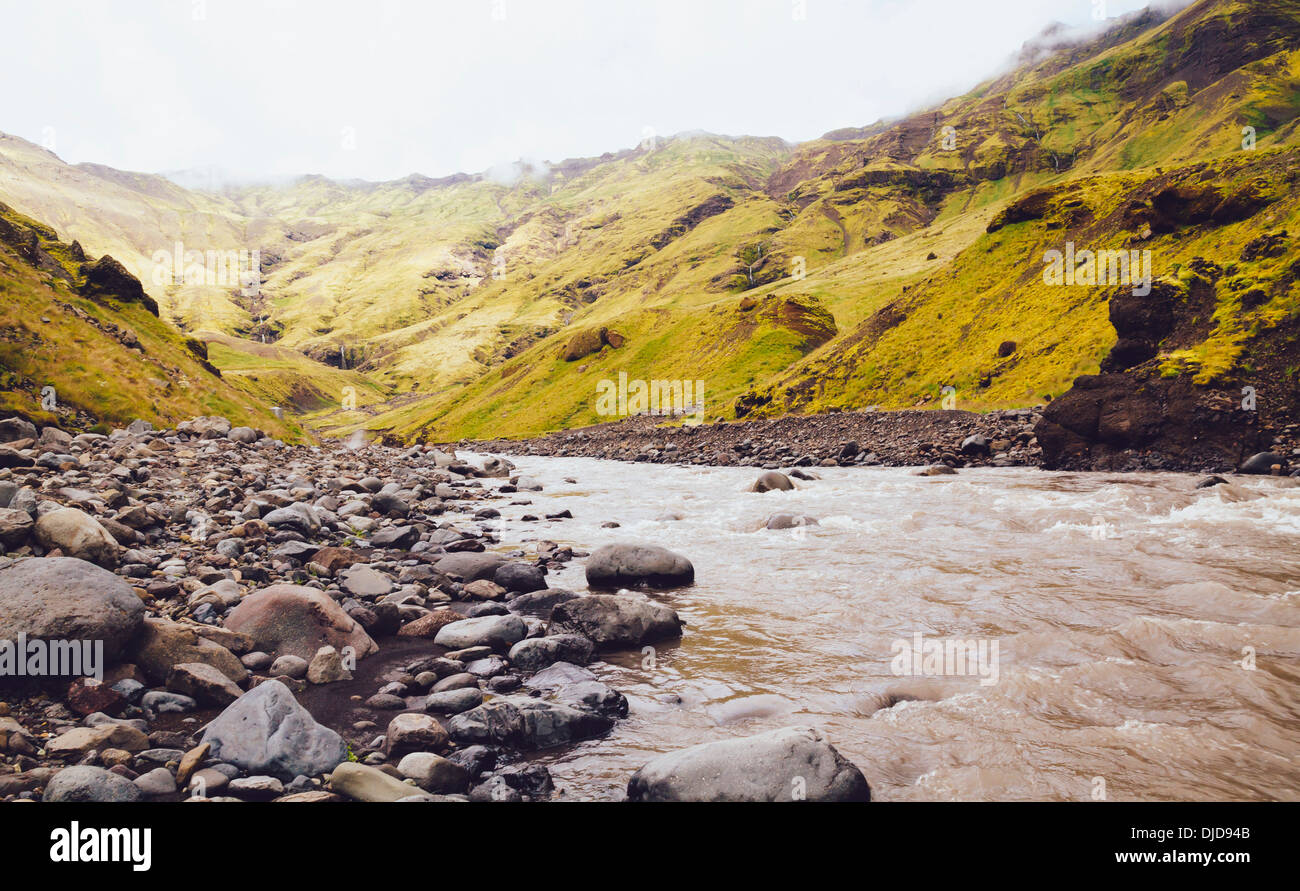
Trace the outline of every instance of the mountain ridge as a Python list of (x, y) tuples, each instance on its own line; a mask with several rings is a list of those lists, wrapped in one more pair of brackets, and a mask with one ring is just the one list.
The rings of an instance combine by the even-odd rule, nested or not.
[[(707, 380), (710, 420), (843, 408), (937, 406), (947, 386), (967, 409), (1025, 407), (1066, 392), (1078, 374), (1097, 370), (1115, 340), (1104, 288), (1070, 295), (1069, 322), (1054, 317), (1063, 295), (1032, 280), (1042, 267), (1030, 257), (1052, 247), (1029, 222), (988, 230), (1001, 210), (1044, 187), (1081, 204), (1052, 215), (1066, 233), (1086, 213), (1112, 223), (1080, 230), (1098, 248), (1126, 240), (1156, 252), (1159, 276), (1173, 276), (1197, 257), (1226, 265), (1249, 241), (1245, 221), (1142, 237), (1093, 199), (1140, 192), (1167, 168), (1194, 165), (1244, 152), (1243, 127), (1252, 127), (1252, 155), (1260, 175), (1286, 175), (1262, 157), (1293, 145), (1300, 102), (1299, 4), (1201, 0), (1175, 12), (1141, 10), (1080, 42), (1052, 33), (1025, 45), (1022, 64), (928, 110), (794, 145), (774, 137), (678, 136), (593, 158), (569, 159), (503, 183), (483, 173), (349, 185), (311, 175), (280, 186), (251, 185), (212, 193), (188, 191), (160, 176), (56, 164), (0, 136), (0, 195), (101, 253), (113, 253), (147, 288), (177, 328), (209, 339), (215, 360), (253, 397), (282, 401), (293, 392), (304, 421), (331, 435), (365, 429), (397, 441), (525, 435), (595, 422), (594, 386), (621, 371), (637, 378)], [(254, 298), (231, 286), (151, 281), (176, 244), (201, 251), (245, 246), (261, 253), (262, 289)], [(1284, 200), (1263, 211), (1275, 229), (1293, 225), (1294, 205)], [(1181, 250), (1191, 230), (1229, 240), (1192, 253)], [(1204, 168), (1205, 175), (1227, 176), (1229, 166)]]

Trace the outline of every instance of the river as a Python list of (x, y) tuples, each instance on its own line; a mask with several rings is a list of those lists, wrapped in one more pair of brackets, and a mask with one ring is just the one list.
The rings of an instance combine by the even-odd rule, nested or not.
[[(567, 799), (620, 799), (632, 772), (659, 752), (793, 724), (812, 724), (865, 773), (876, 800), (1300, 800), (1300, 490), (1289, 480), (1242, 478), (1231, 486), (1197, 490), (1195, 475), (1050, 473), (1028, 468), (963, 470), (956, 476), (924, 478), (899, 468), (820, 468), (794, 492), (748, 493), (758, 469), (644, 465), (575, 458), (517, 458), (518, 471), (543, 483), (544, 491), (509, 496), (532, 504), (500, 506), (502, 548), (530, 550), (539, 538), (587, 550), (609, 542), (640, 541), (663, 545), (693, 560), (696, 585), (651, 595), (676, 609), (688, 623), (680, 643), (659, 645), (653, 654), (620, 653), (593, 667), (602, 680), (629, 696), (632, 714), (603, 738), (541, 756)], [(905, 665), (900, 654), (914, 652), (920, 644), (970, 641), (968, 662)], [(820, 524), (791, 530), (760, 529), (774, 511), (810, 515)], [(581, 558), (549, 576), (550, 585), (584, 591)], [(519, 520), (568, 508), (575, 518), (558, 522)]]

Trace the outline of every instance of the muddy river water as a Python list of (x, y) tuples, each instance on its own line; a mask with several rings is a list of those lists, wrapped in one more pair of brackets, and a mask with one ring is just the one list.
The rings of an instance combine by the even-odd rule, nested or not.
[[(619, 799), (632, 772), (656, 754), (712, 740), (795, 724), (814, 725), (868, 777), (876, 800), (1300, 800), (1300, 490), (1289, 480), (1239, 478), (1232, 486), (1197, 490), (1194, 475), (1053, 474), (1033, 469), (973, 469), (926, 479), (905, 468), (829, 468), (793, 492), (747, 493), (756, 469), (653, 466), (584, 459), (517, 458), (520, 472), (541, 482), (545, 490), (511, 496), (532, 504), (502, 507), (502, 549), (530, 549), (541, 538), (588, 550), (609, 542), (640, 541), (663, 545), (690, 557), (697, 571), (694, 587), (652, 594), (678, 611), (688, 624), (680, 642), (610, 657), (592, 668), (631, 701), (631, 714), (606, 737), (542, 756), (568, 799)], [(774, 511), (810, 515), (819, 525), (785, 530), (761, 529)], [(548, 577), (553, 586), (585, 591), (581, 558)], [(568, 508), (575, 518), (560, 522), (519, 520)]]

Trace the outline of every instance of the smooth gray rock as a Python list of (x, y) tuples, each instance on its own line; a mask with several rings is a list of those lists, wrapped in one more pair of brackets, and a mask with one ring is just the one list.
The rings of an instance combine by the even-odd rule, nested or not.
[(517, 593), (527, 593), (546, 589), (545, 573), (536, 565), (521, 563), (506, 563), (498, 568), (494, 574), (493, 581), (508, 592)]
[(765, 524), (765, 528), (771, 530), (782, 530), (810, 526), (819, 525), (819, 521), (815, 517), (785, 513), (775, 513), (770, 515)]
[(787, 727), (753, 736), (706, 743), (657, 757), (636, 772), (628, 783), (629, 801), (688, 801), (767, 802), (801, 800), (816, 801), (870, 801), (870, 789), (860, 770), (841, 756), (816, 729), (808, 727)]
[(432, 693), (427, 697), (424, 706), (426, 711), (443, 714), (457, 714), (474, 708), (483, 703), (483, 693), (476, 687), (465, 687), (461, 688)]
[(434, 642), (451, 650), (459, 650), (477, 646), (487, 646), (498, 652), (504, 652), (527, 635), (527, 627), (519, 617), (512, 615), (491, 615), (463, 620), (446, 625), (437, 632)]
[(103, 768), (90, 766), (75, 766), (60, 770), (49, 782), (45, 789), (42, 800), (46, 802), (129, 802), (140, 801), (144, 796), (140, 788), (131, 781)]
[(288, 688), (277, 680), (267, 680), (243, 695), (213, 720), (200, 741), (211, 744), (210, 758), (234, 764), (253, 774), (265, 774), (288, 781), (299, 775), (314, 776), (326, 773), (347, 759), (347, 745), (336, 732), (318, 723), (296, 700)]
[(438, 571), (456, 580), (466, 583), (482, 579), (493, 580), (497, 570), (505, 561), (500, 555), (489, 553), (460, 552), (451, 554), (439, 560), (434, 566)]
[(524, 681), (525, 686), (533, 689), (552, 690), (579, 683), (596, 680), (596, 675), (587, 668), (564, 662), (557, 662)]
[(599, 547), (592, 552), (586, 564), (585, 571), (588, 584), (593, 587), (608, 588), (629, 587), (642, 584), (660, 587), (670, 587), (688, 585), (694, 582), (694, 567), (687, 558), (659, 546), (638, 544), (611, 544)]
[(629, 710), (629, 703), (624, 695), (598, 680), (590, 680), (563, 686), (556, 690), (553, 698), (555, 702), (613, 717), (627, 717)]
[(71, 557), (25, 559), (0, 572), (0, 639), (16, 640), (21, 632), (30, 639), (103, 641), (103, 658), (110, 663), (118, 657), (143, 623), (145, 612), (143, 603), (122, 578), (89, 562)]
[(165, 767), (158, 767), (139, 776), (133, 782), (144, 796), (152, 798), (173, 795), (177, 790), (175, 776)]

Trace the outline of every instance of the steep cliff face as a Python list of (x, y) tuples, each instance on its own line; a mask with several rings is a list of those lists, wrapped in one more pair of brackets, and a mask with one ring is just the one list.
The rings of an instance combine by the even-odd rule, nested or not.
[[(1147, 295), (1120, 287), (1109, 296), (1109, 320), (1116, 334), (1115, 344), (1101, 363), (1099, 374), (1079, 376), (1072, 388), (1046, 408), (1036, 430), (1049, 469), (1124, 470), (1146, 467), (1192, 470), (1233, 470), (1253, 454), (1272, 449), (1279, 439), (1294, 438), (1300, 413), (1300, 255), (1294, 237), (1278, 224), (1296, 225), (1294, 191), (1258, 191), (1253, 180), (1247, 185), (1246, 196), (1199, 196), (1179, 206), (1199, 205), (1202, 210), (1167, 222), (1172, 233), (1203, 251), (1179, 266), (1176, 277), (1156, 280)], [(1300, 160), (1290, 153), (1260, 160), (1276, 183), (1295, 183)], [(1171, 204), (1161, 196), (1189, 193), (1184, 185), (1159, 187), (1155, 202), (1129, 204), (1127, 210)]]

